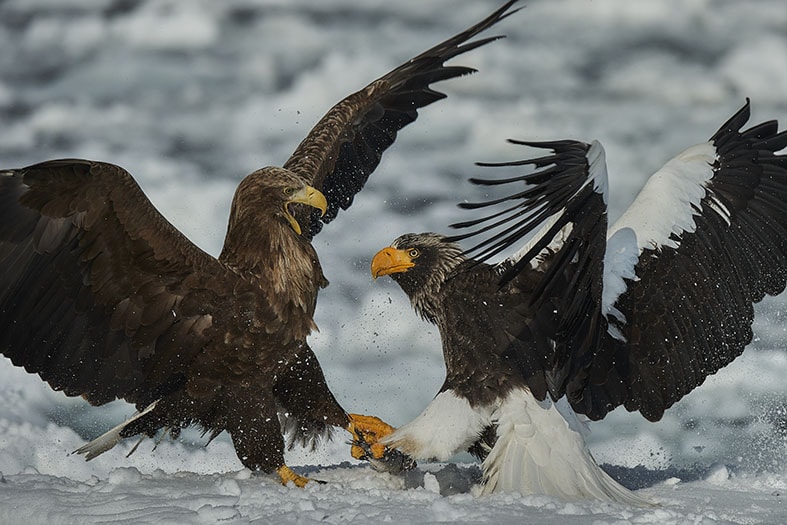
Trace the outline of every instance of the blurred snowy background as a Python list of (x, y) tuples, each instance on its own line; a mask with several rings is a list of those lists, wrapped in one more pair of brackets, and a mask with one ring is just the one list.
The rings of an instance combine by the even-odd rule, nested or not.
[[(321, 331), (310, 339), (332, 388), (347, 410), (377, 414), (396, 426), (418, 414), (440, 387), (444, 375), (438, 333), (415, 316), (401, 291), (388, 278), (373, 282), (368, 271), (371, 255), (401, 233), (412, 231), (448, 231), (447, 224), (469, 217), (455, 203), (483, 197), (465, 178), (482, 173), (472, 162), (520, 159), (526, 152), (504, 142), (509, 137), (532, 140), (599, 139), (606, 148), (610, 176), (612, 220), (627, 206), (646, 177), (683, 148), (705, 140), (750, 97), (754, 122), (777, 118), (787, 125), (787, 10), (781, 0), (667, 0), (653, 3), (606, 0), (532, 0), (519, 12), (485, 34), (504, 34), (508, 37), (454, 61), (480, 69), (478, 74), (438, 85), (449, 98), (423, 110), (418, 120), (403, 131), (352, 206), (314, 240), (331, 286), (320, 295), (317, 320)], [(282, 164), (309, 129), (332, 104), (409, 58), (480, 19), (503, 2), (470, 0), (258, 0), (189, 1), (163, 0), (0, 0), (0, 167), (19, 167), (52, 158), (77, 157), (115, 162), (130, 171), (163, 214), (202, 248), (215, 256), (220, 252), (232, 193), (242, 177), (260, 166)], [(655, 425), (620, 409), (592, 427), (591, 444), (598, 461), (626, 467), (707, 467), (719, 463), (749, 472), (784, 472), (787, 449), (787, 329), (784, 296), (759, 306), (755, 340), (743, 356), (675, 406)], [(38, 472), (81, 479), (116, 465), (214, 472), (241, 468), (228, 442), (219, 440), (204, 452), (185, 452), (203, 444), (196, 434), (152, 453), (148, 444), (127, 460), (118, 449), (89, 464), (65, 454), (134, 412), (122, 401), (97, 409), (57, 393), (3, 358), (0, 362), (0, 471), (9, 476), (33, 466)], [(293, 455), (295, 463), (338, 463), (348, 458), (342, 438), (321, 457)]]

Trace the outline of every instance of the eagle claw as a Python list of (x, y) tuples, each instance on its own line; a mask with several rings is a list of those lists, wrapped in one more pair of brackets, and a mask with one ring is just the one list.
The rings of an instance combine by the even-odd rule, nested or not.
[(357, 459), (369, 461), (375, 470), (393, 473), (397, 473), (415, 468), (416, 462), (409, 456), (396, 449), (386, 447), (380, 440), (394, 432), (395, 428), (376, 417), (356, 414), (349, 414), (350, 423), (346, 429), (352, 434), (351, 449), (351, 455)]
[(416, 461), (408, 455), (394, 448), (390, 448), (380, 443), (368, 440), (368, 434), (360, 430), (356, 429), (354, 433), (355, 439), (349, 442), (351, 445), (351, 453), (354, 458), (368, 461), (373, 468), (378, 471), (396, 474), (406, 471), (411, 470), (416, 467)]
[[(281, 483), (285, 486), (292, 482), (296, 487), (303, 488), (311, 481), (316, 481), (300, 475), (291, 470), (288, 466), (284, 465), (275, 471), (279, 475)], [(323, 482), (317, 481), (319, 483)]]

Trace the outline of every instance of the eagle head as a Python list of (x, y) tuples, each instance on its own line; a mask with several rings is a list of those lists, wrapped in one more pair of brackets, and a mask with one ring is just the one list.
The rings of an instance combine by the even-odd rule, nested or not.
[(301, 234), (302, 230), (300, 225), (290, 209), (291, 204), (303, 204), (320, 210), (323, 216), (327, 209), (327, 201), (324, 195), (318, 190), (304, 183), (302, 179), (294, 173), (284, 168), (272, 167), (266, 167), (252, 173), (243, 180), (236, 191), (233, 203), (231, 222), (241, 222), (254, 214), (256, 210), (276, 210), (275, 214), (287, 222), (297, 234)]
[(429, 319), (429, 306), (438, 295), (440, 286), (456, 268), (460, 264), (466, 260), (459, 245), (448, 241), (447, 237), (434, 233), (424, 233), (418, 234), (408, 233), (397, 238), (387, 247), (379, 251), (372, 259), (371, 270), (373, 278), (388, 275), (397, 282), (410, 299), (416, 310)]

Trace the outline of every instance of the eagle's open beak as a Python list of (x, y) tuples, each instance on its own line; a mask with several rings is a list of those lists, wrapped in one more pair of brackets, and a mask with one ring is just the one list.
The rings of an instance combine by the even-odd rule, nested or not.
[(408, 254), (408, 250), (402, 250), (391, 247), (386, 247), (378, 252), (372, 259), (371, 267), (371, 271), (373, 278), (394, 273), (404, 272), (415, 265)]
[(300, 235), (302, 231), (300, 226), (296, 219), (290, 213), (288, 208), (289, 204), (295, 203), (304, 204), (319, 209), (322, 215), (326, 214), (327, 206), (327, 201), (324, 195), (318, 190), (306, 184), (302, 189), (292, 195), (290, 199), (285, 203), (284, 210), (286, 218), (295, 232)]

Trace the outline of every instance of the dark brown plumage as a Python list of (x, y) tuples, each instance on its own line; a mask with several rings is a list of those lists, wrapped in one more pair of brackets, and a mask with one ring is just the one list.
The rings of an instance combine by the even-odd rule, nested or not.
[(140, 413), (79, 451), (90, 458), (112, 447), (121, 438), (167, 429), (174, 434), (195, 423), (214, 436), (227, 429), (242, 463), (250, 469), (278, 473), (283, 481), (307, 482), (284, 466), (282, 424), (293, 431), (295, 439), (311, 443), (334, 426), (374, 435), (378, 420), (346, 414), (328, 389), (319, 364), (305, 339), (315, 327), (313, 316), (319, 289), (328, 284), (310, 239), (342, 209), (346, 210), (402, 127), (417, 119), (417, 110), (445, 96), (429, 88), (432, 83), (473, 72), (468, 67), (443, 65), (447, 60), (499, 37), (467, 41), (512, 13), (512, 0), (474, 26), (414, 58), (335, 105), (311, 131), (282, 168), (269, 167), (256, 171), (241, 181), (234, 198), (224, 247), (218, 260), (196, 247), (158, 213), (127, 171), (110, 164), (84, 160), (57, 160), (0, 172), (0, 350), (17, 365), (39, 375), (55, 389), (99, 405), (121, 397), (136, 406)]
[[(487, 405), (504, 396), (513, 388), (522, 385), (525, 378), (529, 387), (543, 399), (546, 389), (544, 356), (550, 351), (547, 347), (539, 348), (539, 344), (552, 334), (545, 327), (533, 322), (537, 312), (526, 299), (534, 293), (540, 281), (541, 273), (523, 272), (503, 288), (499, 286), (500, 269), (465, 256), (461, 247), (445, 236), (433, 233), (401, 235), (387, 248), (380, 251), (373, 260), (372, 272), (375, 277), (389, 275), (407, 295), (417, 313), (440, 329), (447, 375), (442, 390), (451, 389), (475, 406)], [(413, 265), (405, 269), (408, 262)]]
[[(488, 202), (461, 205), (473, 209), (498, 206), (487, 216), (454, 226), (476, 228), (469, 234), (447, 237), (429, 233), (403, 235), (373, 257), (372, 276), (390, 275), (406, 293), (418, 313), (439, 327), (448, 376), (439, 393), (423, 414), (381, 441), (415, 457), (446, 456), (467, 448), (483, 456), (487, 491), (503, 490), (544, 493), (568, 499), (590, 497), (638, 504), (643, 502), (613, 481), (596, 466), (576, 428), (575, 412), (597, 420), (621, 404), (655, 422), (665, 410), (735, 358), (752, 339), (753, 305), (766, 295), (782, 293), (787, 282), (787, 156), (777, 153), (787, 146), (787, 134), (773, 120), (743, 130), (750, 116), (748, 102), (706, 142), (687, 149), (654, 174), (626, 213), (607, 230), (607, 176), (602, 145), (567, 140), (545, 143), (511, 142), (552, 151), (533, 159), (484, 165), (517, 170), (533, 165), (534, 171), (501, 179), (472, 179), (486, 186), (514, 185), (516, 192)], [(466, 252), (455, 242), (483, 233), (487, 238)], [(520, 244), (519, 249), (497, 264), (484, 262)]]

